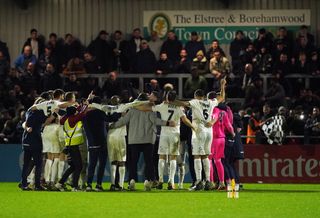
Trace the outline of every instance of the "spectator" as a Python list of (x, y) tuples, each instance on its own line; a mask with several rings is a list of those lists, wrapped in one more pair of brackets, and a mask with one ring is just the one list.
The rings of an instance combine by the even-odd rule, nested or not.
[(214, 39), (211, 44), (211, 45), (206, 54), (206, 58), (209, 60), (213, 58), (214, 56), (213, 54), (215, 50), (219, 50), (222, 56), (225, 57), (226, 57), (225, 53), (221, 47), (220, 48), (219, 41), (215, 39)]
[(253, 78), (259, 75), (257, 73), (253, 71), (253, 67), (252, 64), (249, 63), (245, 65), (244, 72), (242, 78), (241, 88), (244, 93), (246, 93), (247, 89), (251, 86), (253, 85)]
[(68, 62), (67, 66), (64, 71), (63, 73), (67, 75), (72, 74), (82, 74), (86, 73), (84, 66), (84, 64), (83, 60), (77, 57), (70, 59)]
[(155, 91), (159, 93), (161, 93), (161, 91), (158, 81), (155, 79), (151, 79), (149, 84), (148, 82), (145, 87), (145, 93), (150, 94)]
[(260, 49), (260, 51), (255, 57), (253, 60), (254, 66), (259, 74), (267, 74), (271, 73), (272, 66), (273, 62), (271, 54), (267, 51), (266, 46), (265, 48), (263, 44)]
[(299, 55), (298, 60), (295, 64), (294, 70), (295, 68), (295, 73), (299, 74), (308, 75), (312, 72), (311, 71), (309, 63), (307, 60), (307, 56), (306, 53), (302, 52)]
[(94, 95), (99, 96), (102, 94), (102, 91), (100, 87), (99, 88), (98, 80), (97, 78), (89, 77), (85, 79), (82, 91), (81, 92), (81, 96), (86, 97), (84, 96), (89, 96), (92, 90), (94, 94)]
[(202, 75), (209, 73), (209, 63), (202, 50), (199, 50), (196, 55), (197, 56), (193, 59), (192, 63), (192, 67), (196, 67), (198, 71), (199, 74)]
[(304, 129), (304, 144), (314, 144), (319, 143), (319, 138), (310, 138), (315, 136), (318, 137), (320, 136), (320, 116), (319, 107), (314, 107), (311, 114), (306, 121)]
[(25, 71), (23, 72), (21, 77), (20, 80), (22, 85), (22, 89), (24, 93), (29, 93), (34, 90), (39, 91), (39, 85), (40, 77), (35, 71), (35, 65), (30, 62), (27, 67)]
[[(305, 118), (304, 111), (303, 113), (302, 107), (299, 106), (294, 109), (289, 111), (289, 115), (287, 119), (287, 131), (289, 135), (302, 135), (304, 134)], [(300, 140), (292, 139), (291, 142), (298, 143), (302, 143), (302, 141), (300, 142)]]
[(192, 31), (194, 32), (191, 32), (191, 39), (186, 43), (185, 48), (188, 54), (188, 57), (191, 62), (195, 57), (196, 59), (196, 54), (200, 51), (202, 51), (204, 55), (205, 53), (205, 49), (203, 41), (202, 42), (201, 37), (199, 37), (196, 31)]
[(62, 70), (62, 66), (61, 66), (63, 62), (63, 39), (60, 38), (58, 41), (58, 37), (56, 33), (50, 33), (48, 42), (47, 43), (47, 47), (50, 47), (51, 49), (52, 56), (55, 61), (55, 65), (54, 66), (57, 72), (60, 74)]
[(18, 114), (17, 118), (19, 119), (16, 120), (17, 122), (13, 138), (13, 143), (21, 143), (21, 140), (24, 129), (23, 126), (22, 126), (25, 120), (25, 116), (26, 112), (24, 109), (20, 109), (19, 111), (18, 109)]
[(168, 56), (168, 58), (174, 63), (176, 63), (180, 61), (179, 55), (182, 48), (182, 43), (178, 40), (176, 35), (174, 31), (172, 30), (167, 33), (167, 40), (165, 41), (164, 42), (161, 48), (161, 52), (166, 52)]
[(152, 31), (151, 33), (151, 37), (149, 42), (148, 42), (150, 50), (155, 54), (157, 60), (159, 60), (161, 48), (163, 43), (163, 39), (162, 41), (158, 36), (158, 33), (156, 31)]
[(112, 47), (108, 41), (108, 35), (109, 35), (106, 31), (102, 30), (101, 30), (95, 40), (92, 41), (89, 45), (87, 49), (93, 56), (95, 56), (98, 66), (100, 66), (102, 72), (109, 72), (111, 71), (113, 67), (113, 62), (112, 64), (113, 58), (113, 52)]
[(109, 99), (113, 96), (116, 95), (120, 96), (122, 88), (121, 82), (116, 71), (115, 71), (108, 73), (108, 77), (103, 86), (102, 91), (105, 97)]
[(263, 47), (265, 47), (269, 52), (272, 48), (273, 44), (273, 35), (265, 29), (263, 28), (259, 29), (257, 40), (256, 38), (254, 41), (254, 47), (258, 50), (259, 50)]
[(279, 83), (278, 79), (274, 78), (271, 81), (270, 87), (269, 88), (265, 96), (265, 101), (273, 108), (279, 107), (285, 105), (285, 92), (283, 86)]
[(272, 58), (274, 61), (278, 61), (280, 59), (280, 55), (284, 53), (288, 55), (288, 50), (285, 46), (284, 42), (283, 41), (279, 39), (280, 40), (275, 41), (275, 47), (272, 52)]
[(56, 72), (54, 67), (53, 64), (49, 63), (46, 66), (46, 71), (45, 69), (44, 74), (42, 77), (40, 81), (40, 88), (41, 92), (50, 90), (54, 90), (60, 88), (62, 88), (62, 79), (58, 73)]
[(30, 45), (29, 47), (28, 45), (24, 47), (23, 54), (19, 55), (17, 59), (16, 59), (14, 64), (17, 71), (21, 73), (24, 72), (29, 64), (30, 63), (32, 63), (32, 65), (35, 65), (37, 61), (36, 56), (32, 54), (32, 50)]
[(281, 53), (281, 54), (278, 61), (277, 59), (274, 65), (272, 73), (279, 81), (281, 85), (285, 88), (286, 96), (292, 96), (293, 92), (291, 83), (290, 82), (285, 76), (295, 73), (292, 65), (288, 59), (288, 55), (285, 53)]
[(57, 62), (56, 57), (53, 56), (52, 52), (52, 48), (49, 46), (47, 46), (46, 45), (44, 54), (40, 55), (39, 59), (38, 60), (38, 71), (40, 75), (44, 75), (43, 74), (46, 69), (48, 63), (52, 64), (55, 69), (58, 67), (58, 60)]
[(72, 73), (73, 74), (70, 74), (68, 79), (67, 79), (65, 84), (63, 88), (64, 91), (67, 92), (75, 92), (75, 94), (79, 94), (80, 93), (82, 89), (82, 85), (80, 80), (77, 78), (76, 74)]
[(8, 61), (2, 51), (0, 51), (0, 80), (2, 81), (6, 80), (7, 77), (10, 70), (10, 66)]
[(95, 56), (94, 58), (91, 53), (88, 51), (84, 53), (84, 68), (86, 73), (89, 74), (96, 74), (103, 73), (101, 66), (98, 63)]
[(245, 93), (244, 108), (250, 107), (253, 108), (261, 108), (261, 107), (263, 104), (263, 97), (264, 97), (262, 85), (262, 80), (259, 76), (255, 76), (252, 80), (252, 83), (249, 84), (246, 89)]
[(244, 64), (250, 63), (252, 64), (253, 63), (253, 59), (256, 55), (256, 50), (253, 44), (254, 43), (249, 43), (247, 49), (246, 47), (246, 51), (242, 54), (241, 53), (240, 57), (242, 64), (242, 68), (239, 70), (243, 70), (243, 67), (246, 65)]
[(63, 49), (62, 65), (63, 63), (62, 67), (65, 68), (70, 59), (77, 57), (80, 58), (81, 56), (82, 49), (83, 49), (81, 44), (79, 40), (75, 38), (72, 34), (69, 33), (65, 35), (65, 39), (62, 51)]
[(320, 62), (318, 58), (318, 54), (317, 51), (313, 51), (315, 52), (312, 52), (310, 66), (310, 71), (312, 76), (315, 76), (320, 75)]
[(128, 54), (130, 66), (131, 70), (132, 70), (134, 63), (135, 65), (135, 60), (136, 54), (140, 51), (141, 45), (140, 46), (142, 39), (143, 41), (143, 37), (142, 37), (140, 28), (135, 28), (132, 33), (131, 39), (128, 42)]
[(173, 64), (168, 58), (166, 53), (164, 52), (162, 52), (160, 56), (160, 58), (157, 62), (156, 70), (156, 74), (159, 75), (171, 73), (173, 69)]
[(24, 42), (23, 51), (24, 53), (24, 49), (26, 46), (30, 46), (32, 50), (32, 54), (38, 59), (44, 52), (44, 43), (42, 39), (38, 36), (38, 31), (35, 29), (31, 29), (30, 31), (31, 37), (27, 39), (25, 43)]
[(267, 120), (273, 116), (273, 113), (271, 109), (270, 105), (266, 104), (264, 104), (262, 110), (263, 110), (263, 114), (261, 118), (262, 123), (263, 122)]
[(192, 68), (191, 73), (191, 77), (189, 77), (186, 81), (184, 85), (184, 97), (189, 98), (193, 98), (193, 95), (196, 90), (201, 89), (205, 91), (208, 89), (208, 85), (206, 80), (203, 76), (199, 75), (198, 71), (196, 68)]
[(260, 126), (260, 114), (259, 109), (255, 108), (256, 109), (253, 109), (251, 117), (249, 119), (247, 129), (247, 134), (248, 138), (246, 140), (246, 144), (260, 144), (260, 139), (261, 139), (260, 135), (261, 131)]
[(188, 55), (185, 49), (182, 49), (180, 52), (180, 56), (178, 61), (176, 63), (175, 61), (174, 72), (177, 73), (190, 73), (191, 68), (191, 64), (188, 58)]
[(308, 43), (308, 41), (307, 37), (301, 36), (297, 39), (294, 49), (293, 56), (294, 59), (298, 59), (301, 53), (305, 53), (307, 58), (310, 59), (311, 57), (311, 52), (315, 50), (315, 46), (314, 48), (313, 44)]
[(212, 73), (215, 78), (221, 78), (227, 75), (230, 71), (230, 65), (229, 61), (226, 57), (222, 56), (221, 51), (218, 49), (213, 52), (213, 57), (210, 61), (210, 69), (211, 75)]
[(302, 37), (306, 38), (306, 39), (308, 46), (313, 47), (314, 45), (315, 39), (314, 41), (314, 36), (308, 32), (308, 27), (306, 25), (302, 25), (300, 28), (300, 30), (299, 30), (297, 39), (298, 41), (300, 37)]
[(232, 66), (233, 72), (234, 74), (238, 74), (242, 67), (240, 56), (244, 54), (246, 49), (248, 46), (248, 44), (250, 41), (244, 34), (241, 30), (237, 30), (235, 38), (231, 43), (229, 52), (232, 59)]
[[(282, 26), (281, 28), (280, 26), (277, 32), (277, 36), (274, 41), (275, 46), (273, 46), (273, 48), (277, 47), (280, 42), (283, 46), (284, 51), (289, 54), (290, 57), (291, 55), (291, 54), (293, 46), (292, 39), (289, 38), (287, 29), (286, 28)], [(279, 57), (273, 57), (276, 59)]]
[(123, 35), (121, 31), (120, 30), (116, 30), (113, 35), (113, 39), (110, 42), (111, 47), (113, 50), (113, 70), (120, 70), (124, 72), (128, 72), (130, 68), (129, 59), (130, 61), (128, 47), (128, 43), (127, 41), (123, 39)]
[(1, 41), (0, 39), (0, 53), (1, 51), (6, 60), (10, 63), (10, 57), (8, 48), (6, 43)]
[(285, 53), (281, 53), (279, 57), (279, 59), (275, 60), (275, 63), (273, 69), (273, 74), (279, 78), (283, 79), (286, 75), (289, 75), (293, 73), (293, 69), (291, 64), (289, 60), (288, 59), (288, 55)]
[(320, 100), (319, 96), (315, 95), (312, 90), (309, 89), (307, 90), (302, 89), (301, 92), (300, 97), (298, 100), (297, 99), (296, 106), (302, 106), (304, 110), (305, 113), (310, 113), (313, 107), (319, 107), (320, 105)]
[(153, 73), (155, 72), (156, 64), (156, 59), (154, 54), (150, 49), (146, 40), (142, 40), (141, 43), (139, 52), (135, 55), (133, 63), (133, 73), (138, 73), (142, 74)]

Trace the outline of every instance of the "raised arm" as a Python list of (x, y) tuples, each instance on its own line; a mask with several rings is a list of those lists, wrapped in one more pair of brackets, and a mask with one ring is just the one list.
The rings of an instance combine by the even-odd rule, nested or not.
[(226, 80), (225, 78), (221, 80), (220, 81), (220, 85), (221, 87), (220, 94), (221, 95), (217, 96), (216, 100), (217, 99), (219, 103), (224, 101), (225, 99), (225, 92)]

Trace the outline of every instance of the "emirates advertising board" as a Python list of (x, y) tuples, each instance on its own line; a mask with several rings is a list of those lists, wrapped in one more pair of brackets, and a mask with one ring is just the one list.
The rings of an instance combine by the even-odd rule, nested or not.
[(241, 181), (246, 183), (250, 182), (277, 183), (320, 183), (320, 145), (285, 145), (281, 146), (275, 145), (244, 145), (245, 159), (240, 161), (239, 162), (239, 172)]
[(168, 31), (170, 30), (174, 30), (179, 40), (180, 40), (184, 43), (190, 39), (191, 33), (192, 31), (196, 31), (201, 37), (205, 44), (210, 44), (212, 40), (217, 39), (222, 44), (229, 44), (235, 37), (236, 30), (242, 30), (251, 40), (257, 38), (259, 28), (264, 28), (266, 29), (275, 35), (279, 27), (282, 26), (286, 27), (291, 32), (295, 32), (303, 25), (310, 26), (310, 10), (222, 10), (200, 11), (193, 11), (189, 10), (187, 11), (144, 11), (143, 18), (144, 36), (148, 37), (152, 31), (156, 31), (160, 38), (165, 38)]

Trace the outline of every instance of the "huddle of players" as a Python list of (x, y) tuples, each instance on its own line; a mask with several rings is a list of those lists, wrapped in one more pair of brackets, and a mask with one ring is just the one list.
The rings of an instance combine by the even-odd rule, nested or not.
[[(221, 80), (221, 94), (213, 99), (206, 97), (204, 92), (200, 90), (195, 91), (194, 99), (185, 102), (176, 100), (176, 93), (172, 91), (167, 92), (163, 102), (158, 105), (154, 105), (149, 102), (136, 102), (119, 105), (119, 99), (113, 98), (115, 106), (107, 105), (101, 105), (101, 101), (93, 102), (92, 100), (90, 106), (86, 105), (86, 111), (90, 108), (103, 111), (109, 115), (115, 113), (125, 113), (129, 108), (134, 107), (139, 110), (159, 112), (162, 120), (171, 121), (170, 125), (162, 126), (159, 143), (159, 160), (158, 164), (159, 180), (156, 187), (161, 190), (164, 182), (164, 171), (167, 155), (169, 159), (169, 172), (168, 189), (175, 189), (174, 180), (180, 148), (180, 119), (188, 126), (192, 129), (192, 154), (194, 158), (194, 166), (196, 177), (196, 181), (190, 190), (209, 190), (213, 189), (213, 168), (212, 163), (209, 159), (213, 158), (218, 172), (219, 178), (218, 189), (225, 189), (223, 172), (221, 172), (221, 160), (224, 156), (224, 132), (226, 128), (234, 136), (234, 132), (229, 119), (226, 119), (226, 113), (220, 111), (217, 107), (219, 103), (224, 101), (226, 80)], [(53, 100), (44, 100), (34, 105), (29, 111), (42, 111), (47, 118), (42, 134), (43, 152), (49, 153), (45, 166), (44, 175), (46, 182), (56, 189), (63, 191), (66, 187), (60, 182), (63, 174), (65, 159), (66, 158), (62, 151), (65, 145), (66, 139), (68, 135), (64, 127), (65, 123), (58, 124), (61, 111), (70, 106), (74, 105), (78, 106), (73, 93), (67, 93), (65, 102), (63, 99), (63, 91), (57, 90), (53, 94)], [(124, 126), (118, 128), (109, 130), (107, 138), (108, 155), (111, 166), (111, 191), (116, 189), (115, 177), (117, 166), (120, 174), (118, 189), (123, 190), (126, 156), (126, 127)], [(186, 116), (182, 107), (189, 107), (192, 111), (192, 123)], [(223, 132), (217, 136), (215, 143), (213, 140), (213, 126), (216, 126), (215, 131)], [(22, 189), (27, 188), (25, 180), (26, 172), (23, 172), (22, 185)], [(73, 181), (73, 190), (77, 191), (78, 185), (78, 181)], [(179, 182), (179, 188), (183, 188), (183, 175)], [(95, 188), (98, 192), (103, 190), (101, 184)], [(87, 188), (88, 192), (92, 190), (91, 181)], [(202, 178), (202, 167), (203, 169), (205, 178)], [(27, 124), (25, 132), (29, 132)], [(94, 97), (91, 93), (88, 99)], [(57, 177), (59, 182), (52, 186), (57, 181)], [(214, 113), (217, 108), (218, 112)]]

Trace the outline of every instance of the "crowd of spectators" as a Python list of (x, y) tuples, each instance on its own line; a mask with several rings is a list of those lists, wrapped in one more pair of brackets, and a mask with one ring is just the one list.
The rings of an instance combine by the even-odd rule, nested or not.
[[(315, 44), (314, 36), (309, 33), (307, 26), (302, 26), (297, 33), (288, 32), (285, 27), (280, 27), (275, 35), (263, 28), (259, 30), (258, 37), (251, 41), (241, 30), (237, 31), (234, 39), (231, 43), (229, 52), (231, 60), (226, 56), (226, 52), (220, 47), (218, 40), (213, 40), (208, 49), (197, 32), (192, 32), (189, 41), (184, 44), (178, 39), (174, 31), (168, 31), (166, 39), (159, 39), (157, 32), (152, 32), (150, 38), (144, 38), (139, 28), (133, 29), (129, 39), (119, 30), (109, 35), (106, 31), (102, 30), (94, 40), (87, 46), (83, 45), (80, 40), (69, 33), (60, 39), (54, 32), (50, 34), (48, 40), (35, 29), (30, 30), (30, 38), (26, 39), (21, 54), (17, 57), (10, 57), (6, 43), (0, 41), (0, 143), (19, 143), (25, 111), (33, 104), (35, 98), (42, 92), (59, 88), (69, 91), (74, 91), (79, 98), (86, 96), (93, 90), (96, 94), (108, 99), (115, 94), (127, 99), (134, 97), (138, 94), (135, 85), (135, 80), (118, 78), (119, 73), (126, 74), (133, 73), (163, 75), (174, 73), (190, 73), (190, 77), (184, 83), (184, 98), (192, 98), (195, 90), (200, 88), (206, 91), (219, 89), (219, 80), (226, 76), (228, 81), (227, 93), (228, 97), (243, 98), (243, 104), (237, 107), (245, 123), (242, 134), (247, 135), (248, 124), (255, 134), (261, 132), (261, 125), (269, 116), (277, 114), (279, 106), (284, 106), (286, 113), (285, 131), (287, 135), (297, 135), (316, 136), (320, 133), (319, 116), (319, 89), (317, 85), (320, 72), (319, 50)], [(173, 82), (164, 78), (159, 85), (159, 80), (153, 79), (146, 83), (145, 88), (148, 92), (155, 90), (160, 91), (164, 83)], [(314, 78), (310, 83), (310, 89), (305, 89), (303, 79), (291, 79), (285, 76), (294, 74), (310, 75)], [(261, 74), (269, 74), (274, 75), (268, 83), (268, 90), (264, 94)], [(100, 87), (96, 78), (90, 76), (90, 74), (106, 74), (104, 85)], [(317, 138), (305, 137), (304, 143), (317, 142)], [(78, 78), (79, 74), (89, 74), (86, 79)], [(259, 136), (256, 141), (260, 143)]]

